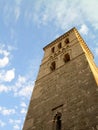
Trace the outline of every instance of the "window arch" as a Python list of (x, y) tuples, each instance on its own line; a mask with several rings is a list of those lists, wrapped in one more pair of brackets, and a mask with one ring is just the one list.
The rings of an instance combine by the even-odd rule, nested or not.
[(62, 43), (60, 42), (58, 45), (59, 50), (62, 46)]
[(65, 61), (63, 62), (67, 62), (70, 61), (70, 56), (67, 52), (64, 56), (63, 60)]
[(55, 49), (55, 47), (52, 47), (51, 50), (52, 53), (54, 53)]
[(61, 120), (62, 114), (60, 112), (56, 112), (58, 113), (54, 116), (55, 130), (61, 130), (62, 124)]
[(52, 62), (50, 67), (51, 71), (54, 71), (56, 68), (56, 64), (54, 60), (53, 62)]
[(66, 38), (65, 41), (66, 44), (69, 44), (69, 38)]

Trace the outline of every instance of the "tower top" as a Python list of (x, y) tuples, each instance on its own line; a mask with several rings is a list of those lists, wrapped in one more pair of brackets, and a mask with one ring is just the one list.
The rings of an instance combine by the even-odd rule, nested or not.
[(70, 33), (74, 31), (74, 29), (77, 29), (74, 27), (62, 35), (57, 38), (53, 41), (44, 47), (43, 50), (47, 49), (47, 48), (52, 46), (50, 45), (52, 45), (60, 41), (66, 37), (67, 37), (71, 34)]
[[(84, 54), (86, 57), (90, 65), (92, 71), (95, 77), (97, 83), (98, 85), (98, 68), (94, 62), (93, 59), (94, 57), (91, 51), (81, 36), (78, 31), (74, 26), (71, 30), (70, 28), (70, 30), (59, 37), (55, 39), (55, 40), (50, 43), (43, 48), (44, 52), (44, 57), (42, 61), (41, 68), (43, 64), (44, 66), (44, 70), (46, 67), (46, 71), (45, 69), (42, 73), (39, 73), (38, 78), (38, 79), (50, 73), (49, 66), (52, 66), (49, 64), (53, 64), (51, 63), (52, 61), (54, 65), (55, 64), (57, 64), (56, 67), (56, 69), (63, 65), (63, 63), (62, 62), (58, 63), (56, 62), (58, 62), (57, 58), (62, 57), (62, 55), (65, 55), (68, 57), (70, 56), (70, 59), (71, 61), (78, 57), (80, 55), (84, 53)], [(69, 56), (66, 55), (67, 54), (67, 52)], [(56, 63), (54, 63), (55, 60)], [(48, 65), (45, 65), (46, 64)]]
[(73, 28), (66, 32), (62, 35), (60, 36), (50, 43), (43, 48), (44, 51), (50, 47), (61, 41), (62, 39), (67, 38), (69, 37), (71, 33), (75, 33), (77, 37), (81, 42), (80, 41), (80, 45), (84, 47), (87, 53), (88, 52), (94, 59), (94, 57), (91, 51), (81, 36), (76, 28), (77, 27), (73, 27)]
[(44, 48), (45, 53), (43, 58), (35, 84), (28, 111), (24, 125), (23, 130), (66, 130), (64, 129), (71, 130), (98, 130), (98, 121), (96, 120), (98, 115), (96, 115), (98, 110), (97, 111), (98, 106), (97, 101), (98, 103), (98, 69), (95, 64), (93, 60), (93, 56), (90, 50), (78, 32), (76, 28), (73, 28), (67, 32), (49, 44), (45, 47)]

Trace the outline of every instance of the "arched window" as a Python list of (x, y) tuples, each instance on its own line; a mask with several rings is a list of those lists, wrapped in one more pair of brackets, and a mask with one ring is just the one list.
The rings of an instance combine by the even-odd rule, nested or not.
[(55, 47), (52, 47), (51, 50), (52, 53), (54, 53), (55, 49)]
[(62, 124), (61, 119), (62, 114), (59, 112), (58, 111), (54, 118), (55, 128), (55, 130), (61, 130), (62, 125), (61, 122)]
[(68, 44), (69, 44), (69, 38), (66, 38), (65, 43)]
[(68, 53), (64, 55), (64, 60), (63, 58), (64, 62), (66, 62), (70, 61), (70, 55)]
[(56, 64), (54, 60), (51, 64), (50, 68), (51, 70), (52, 71), (56, 69)]
[(58, 45), (59, 50), (62, 46), (61, 41)]

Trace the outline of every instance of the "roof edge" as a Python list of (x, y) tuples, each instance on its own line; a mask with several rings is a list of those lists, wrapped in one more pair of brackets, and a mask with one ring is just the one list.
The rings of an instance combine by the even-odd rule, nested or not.
[(60, 40), (65, 37), (70, 35), (68, 34), (74, 30), (74, 29), (77, 30), (74, 26), (73, 28), (66, 32), (62, 35), (57, 38), (53, 41), (51, 42), (42, 49), (44, 50), (50, 46), (51, 46), (51, 44), (55, 43), (59, 40)]

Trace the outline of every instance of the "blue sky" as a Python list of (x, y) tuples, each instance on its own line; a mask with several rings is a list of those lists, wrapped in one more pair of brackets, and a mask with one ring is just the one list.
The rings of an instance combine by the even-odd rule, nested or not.
[(93, 53), (95, 58), (94, 58), (97, 65), (98, 65), (98, 13), (97, 15), (98, 9), (98, 0), (0, 0), (0, 129), (5, 130), (22, 130), (24, 120), (32, 91), (34, 86), (34, 82), (36, 78), (41, 60), (43, 56), (43, 47), (45, 46), (59, 36), (66, 32), (73, 27), (76, 27), (82, 36)]

